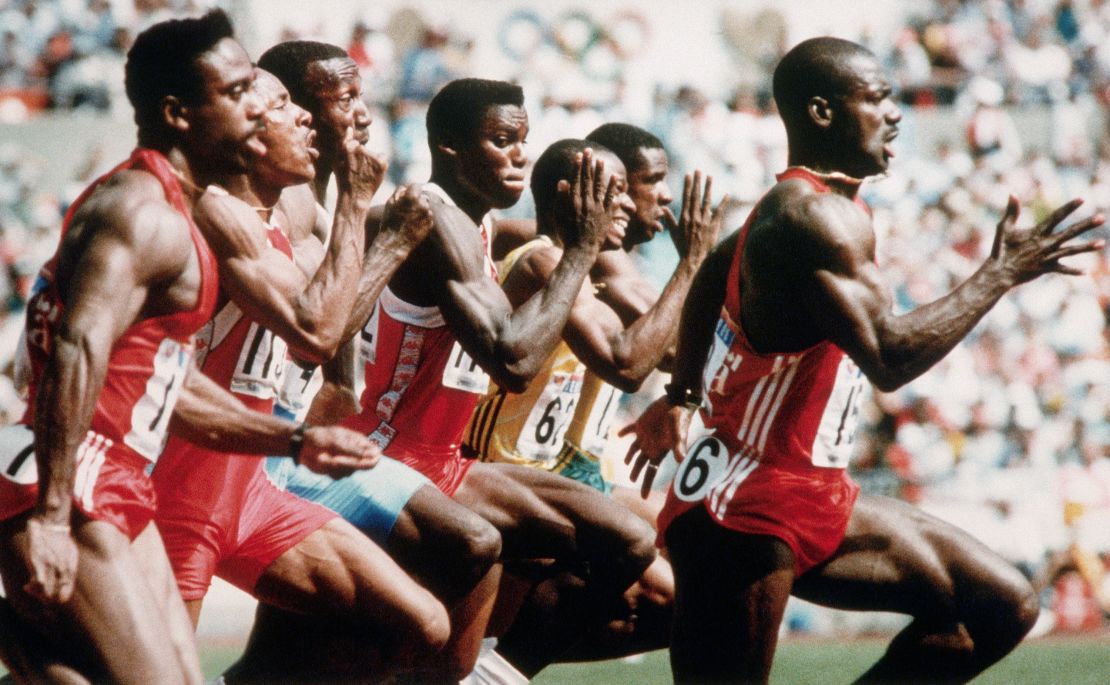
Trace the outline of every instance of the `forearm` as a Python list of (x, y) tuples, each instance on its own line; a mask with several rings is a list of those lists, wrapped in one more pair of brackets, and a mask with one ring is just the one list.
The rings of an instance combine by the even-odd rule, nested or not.
[(279, 455), (288, 453), (295, 425), (285, 420), (249, 409), (228, 391), (194, 368), (188, 376), (176, 405), (169, 426), (170, 433), (206, 448), (242, 454)]
[(68, 525), (73, 494), (77, 451), (88, 430), (105, 373), (105, 364), (92, 353), (94, 347), (83, 337), (68, 339), (59, 333), (54, 342), (50, 360), (41, 379), (37, 397), (34, 426), (35, 454), (39, 477), (39, 493), (36, 513), (52, 524)]
[(410, 254), (414, 246), (400, 237), (394, 231), (378, 231), (363, 262), (355, 300), (340, 340), (345, 343), (364, 326), (370, 315), (382, 292), (396, 271)]
[(300, 326), (313, 332), (321, 350), (293, 350), (315, 361), (323, 361), (347, 335), (350, 319), (336, 313), (349, 311), (356, 305), (366, 272), (363, 268), (363, 255), (365, 243), (364, 226), (370, 203), (357, 200), (346, 194), (341, 194), (336, 209), (331, 240), (322, 262), (302, 293), (298, 297), (295, 304), (296, 317)]
[(682, 260), (657, 300), (644, 315), (619, 334), (613, 350), (613, 358), (619, 374), (627, 381), (638, 386), (671, 352), (679, 331), (678, 322), (698, 268), (688, 260)]
[(893, 317), (889, 324), (879, 329), (876, 369), (862, 369), (881, 390), (892, 390), (918, 377), (950, 352), (975, 326), (1009, 289), (1010, 285), (988, 266), (984, 266), (949, 294), (901, 316)]
[(682, 310), (673, 364), (672, 383), (700, 395), (704, 393), (703, 374), (713, 342), (716, 327), (724, 301), (729, 260), (728, 251), (720, 250), (704, 262), (695, 276)]
[(536, 374), (561, 338), (571, 307), (597, 254), (597, 247), (572, 246), (567, 248), (544, 287), (512, 312), (497, 341), (501, 358), (507, 361), (507, 370), (525, 383)]

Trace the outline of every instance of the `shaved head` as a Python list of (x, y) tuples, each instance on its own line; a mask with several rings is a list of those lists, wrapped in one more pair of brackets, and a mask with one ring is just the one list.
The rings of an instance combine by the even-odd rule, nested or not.
[(773, 80), (773, 92), (777, 107), (788, 129), (797, 127), (805, 121), (807, 104), (813, 96), (829, 99), (848, 94), (858, 83), (857, 69), (860, 58), (875, 61), (875, 55), (862, 46), (851, 41), (830, 37), (818, 37), (801, 42), (783, 57), (774, 71)]

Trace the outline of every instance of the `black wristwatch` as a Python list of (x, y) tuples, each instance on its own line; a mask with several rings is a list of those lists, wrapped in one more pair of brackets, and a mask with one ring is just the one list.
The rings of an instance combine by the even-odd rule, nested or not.
[(702, 395), (676, 383), (669, 383), (664, 386), (668, 403), (674, 406), (684, 406), (689, 409), (696, 410), (702, 406), (703, 399)]
[(306, 431), (310, 426), (305, 422), (301, 422), (294, 430), (290, 437), (290, 441), (289, 456), (295, 463), (299, 464), (299, 457), (303, 447)]

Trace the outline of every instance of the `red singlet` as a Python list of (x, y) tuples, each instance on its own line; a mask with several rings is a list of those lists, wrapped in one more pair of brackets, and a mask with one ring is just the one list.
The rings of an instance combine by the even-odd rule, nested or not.
[[(740, 269), (747, 233), (759, 210), (758, 204), (742, 229), (728, 276), (725, 298), (705, 372), (708, 404), (704, 422), (710, 434), (691, 443), (686, 460), (680, 465), (659, 518), (660, 542), (668, 526), (678, 515), (701, 503), (717, 523), (739, 532), (776, 536), (788, 544), (796, 555), (796, 573), (802, 573), (833, 554), (843, 537), (859, 489), (846, 472), (858, 418), (859, 399), (866, 386), (861, 371), (837, 346), (827, 340), (800, 352), (760, 354), (749, 345), (741, 325)], [(792, 168), (778, 176), (778, 180), (801, 179), (810, 183), (817, 192), (831, 192), (826, 184), (805, 169)]]
[[(91, 518), (108, 521), (133, 539), (145, 528), (153, 514), (155, 499), (145, 468), (157, 460), (165, 444), (166, 430), (194, 349), (193, 335), (214, 313), (219, 286), (215, 259), (197, 228), (171, 165), (161, 153), (138, 147), (129, 159), (91, 184), (66, 213), (62, 228), (62, 240), (78, 208), (102, 182), (124, 169), (150, 172), (162, 184), (167, 202), (186, 218), (200, 264), (200, 288), (194, 309), (136, 321), (116, 341), (110, 353), (104, 385), (97, 400), (87, 436), (75, 455), (77, 466), (74, 500), (76, 506)], [(54, 278), (59, 257), (57, 253), (41, 270), (32, 296), (28, 303), (26, 331), (32, 371), (27, 410), (21, 421), (23, 439), (31, 435), (39, 383), (51, 352), (53, 339), (64, 306)], [(31, 451), (5, 449), (0, 461), (0, 519), (8, 519), (34, 506), (38, 492), (37, 467)]]
[[(478, 402), (489, 386), (489, 376), (465, 352), (445, 323), (438, 307), (419, 307), (403, 301), (387, 287), (361, 333), (360, 358), (364, 363), (366, 387), (361, 397), (362, 412), (344, 422), (346, 426), (368, 435), (380, 445), (386, 454), (423, 473), (449, 496), (455, 492), (473, 461), (462, 458), (459, 451), (464, 430)], [(489, 254), (489, 240), (492, 222), (487, 215), (479, 226), (486, 251), (486, 262), (491, 278), (496, 279), (496, 272)], [(449, 196), (434, 183), (423, 186), (454, 206)]]

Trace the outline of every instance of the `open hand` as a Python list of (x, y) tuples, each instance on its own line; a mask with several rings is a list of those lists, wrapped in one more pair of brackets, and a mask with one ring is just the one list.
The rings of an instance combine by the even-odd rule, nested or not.
[(1010, 196), (1005, 213), (997, 228), (988, 265), (1001, 270), (1003, 278), (1011, 285), (1027, 282), (1047, 273), (1059, 273), (1079, 276), (1079, 270), (1061, 263), (1062, 258), (1102, 249), (1105, 243), (1101, 240), (1076, 243), (1069, 242), (1077, 237), (1103, 224), (1103, 216), (1098, 214), (1076, 223), (1059, 232), (1054, 232), (1055, 228), (1082, 204), (1082, 200), (1077, 199), (1067, 203), (1058, 208), (1038, 225), (1028, 229), (1020, 229), (1015, 226), (1020, 210), (1018, 201), (1014, 196)]
[(559, 194), (564, 197), (570, 208), (569, 212), (573, 225), (567, 234), (569, 243), (599, 248), (606, 238), (618, 209), (617, 177), (611, 174), (607, 184), (602, 182), (605, 177), (603, 160), (593, 158), (592, 149), (588, 148), (575, 156), (574, 173), (571, 180), (560, 180), (557, 189)]
[(702, 171), (696, 170), (693, 175), (687, 174), (684, 181), (683, 200), (678, 221), (668, 207), (664, 208), (665, 220), (669, 224), (670, 234), (680, 256), (684, 259), (689, 259), (699, 265), (717, 242), (724, 219), (724, 209), (729, 205), (730, 197), (726, 194), (716, 208), (712, 209), (712, 176), (705, 176), (704, 192), (702, 192)]
[(644, 476), (641, 486), (641, 495), (645, 499), (649, 496), (659, 465), (669, 451), (673, 451), (676, 460), (680, 462), (685, 458), (687, 438), (692, 410), (684, 405), (672, 406), (666, 397), (661, 397), (647, 407), (636, 421), (619, 430), (620, 437), (633, 433), (635, 437), (625, 457), (625, 465), (633, 465), (629, 476), (633, 482)]
[(353, 127), (348, 127), (341, 143), (341, 148), (337, 157), (336, 180), (340, 193), (349, 193), (358, 201), (368, 205), (384, 179), (389, 165), (385, 157), (371, 152), (355, 138)]

